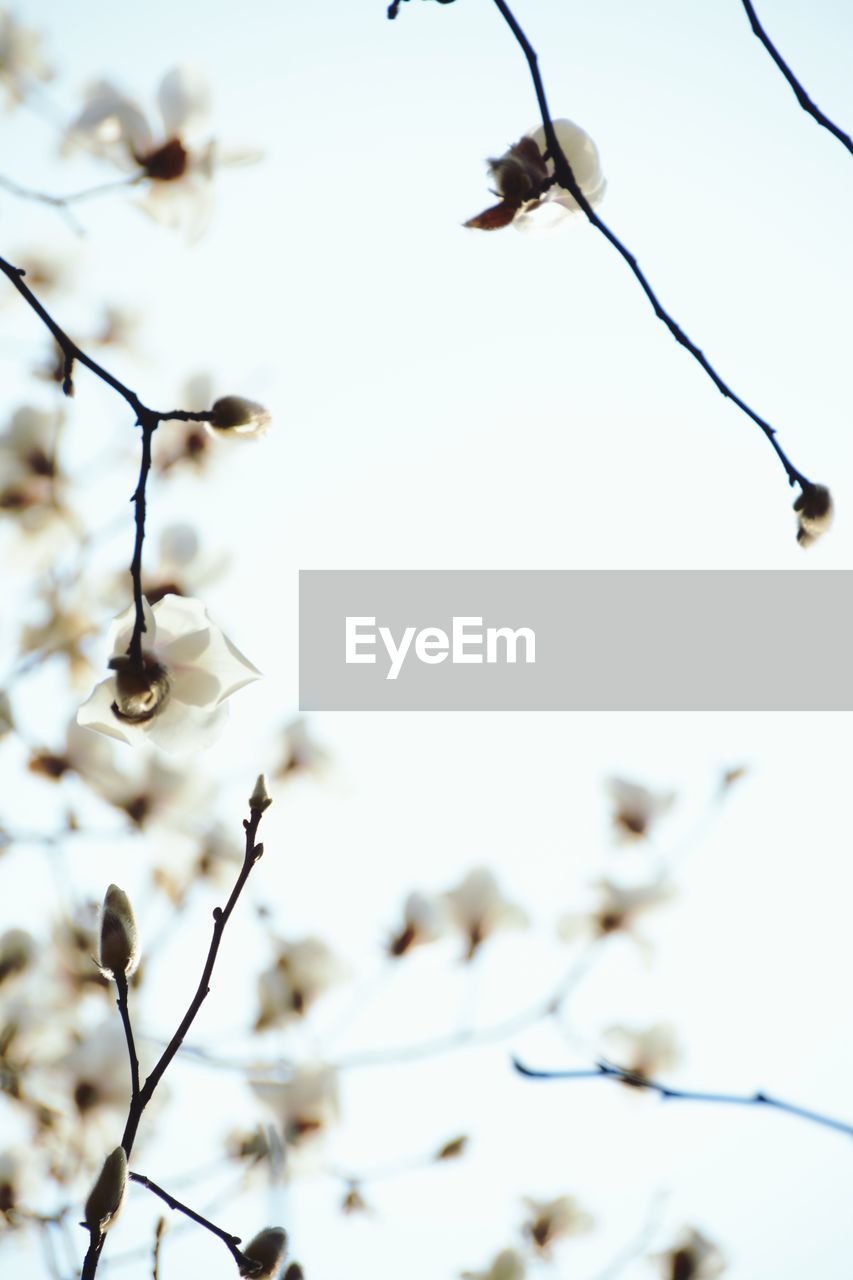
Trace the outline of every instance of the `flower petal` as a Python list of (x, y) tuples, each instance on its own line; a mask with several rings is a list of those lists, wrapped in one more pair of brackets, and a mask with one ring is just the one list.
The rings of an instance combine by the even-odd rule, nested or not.
[(128, 743), (132, 741), (131, 733), (139, 727), (129, 725), (118, 720), (111, 709), (117, 693), (115, 676), (96, 684), (89, 698), (82, 704), (77, 713), (77, 723), (83, 727), (106, 735), (122, 742)]
[(216, 739), (229, 710), (224, 707), (206, 710), (186, 705), (172, 698), (162, 713), (146, 723), (147, 738), (161, 749), (172, 754), (186, 754), (206, 749)]
[[(213, 674), (199, 667), (190, 667), (184, 670), (172, 670), (171, 696), (180, 702), (191, 706), (211, 708), (218, 704), (222, 691), (222, 687), (218, 678)], [(181, 642), (177, 642), (173, 649)]]
[(177, 639), (182, 638), (194, 633), (208, 631), (209, 619), (204, 605), (198, 600), (173, 594), (167, 594), (153, 607), (158, 630), (158, 642), (164, 648), (169, 646)]
[(180, 136), (187, 127), (205, 117), (209, 113), (210, 98), (209, 87), (203, 75), (195, 68), (180, 65), (164, 75), (158, 91), (158, 103), (168, 137)]

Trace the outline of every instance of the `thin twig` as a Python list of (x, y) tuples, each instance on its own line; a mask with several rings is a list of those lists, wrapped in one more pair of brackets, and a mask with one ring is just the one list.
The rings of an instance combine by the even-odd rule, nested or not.
[(117, 989), (117, 1005), (123, 1025), (128, 1050), (131, 1078), (131, 1099), (138, 1098), (140, 1088), (139, 1064), (135, 1046), (128, 1005), (128, 983), (126, 974), (118, 970), (114, 975)]
[(598, 1061), (594, 1068), (560, 1071), (536, 1070), (513, 1058), (513, 1065), (516, 1071), (528, 1078), (546, 1080), (573, 1080), (608, 1079), (655, 1092), (664, 1100), (678, 1100), (738, 1106), (766, 1107), (799, 1117), (809, 1122), (853, 1137), (853, 1123), (845, 1122), (816, 1111), (802, 1107), (761, 1091), (750, 1094), (739, 1094), (676, 1089), (641, 1074), (602, 1060)]
[[(209, 992), (209, 985), (224, 930), (252, 870), (263, 853), (263, 844), (256, 842), (256, 836), (264, 808), (250, 803), (250, 817), (244, 821), (245, 839), (245, 850), (243, 863), (233, 889), (224, 908), (215, 908), (213, 914), (213, 933), (201, 978), (194, 996), (177, 1030), (144, 1083), (133, 1090), (128, 1110), (128, 1115), (121, 1144), (129, 1159), (142, 1116), (166, 1070), (180, 1047), (185, 1036)], [(89, 1246), (84, 1261), (80, 1280), (93, 1280), (106, 1236), (97, 1230), (91, 1230)], [(130, 1052), (132, 1038), (129, 1015), (125, 1026)], [(131, 1061), (136, 1057), (133, 1049)], [(225, 1239), (225, 1234), (215, 1230)], [(186, 1211), (184, 1206), (174, 1205)]]
[(663, 322), (677, 342), (693, 357), (723, 396), (731, 401), (761, 429), (781, 462), (792, 486), (798, 483), (804, 491), (813, 485), (792, 463), (776, 438), (776, 429), (748, 405), (720, 376), (703, 353), (686, 334), (661, 303), (635, 257), (609, 227), (597, 215), (579, 187), (569, 163), (558, 142), (549, 109), (536, 53), (505, 0), (493, 0), (522, 50), (529, 68), (542, 119), (549, 158), (553, 161), (557, 184), (569, 191), (591, 224), (601, 233), (623, 258), (648, 299), (658, 319)]
[(241, 1242), (241, 1237), (230, 1234), (174, 1197), (146, 1176), (131, 1171), (128, 1175), (129, 1179), (144, 1186), (161, 1199), (172, 1209), (182, 1213), (223, 1241), (240, 1269), (241, 1275), (251, 1276), (260, 1270), (261, 1265), (246, 1257), (238, 1247)]
[(820, 125), (826, 129), (839, 140), (849, 153), (853, 154), (853, 139), (823, 113), (809, 96), (800, 82), (768, 36), (759, 19), (751, 0), (742, 0), (752, 31), (764, 47), (791, 87), (801, 107)]
[(166, 1218), (161, 1216), (156, 1222), (154, 1243), (152, 1251), (152, 1280), (159, 1280), (159, 1264), (161, 1247), (166, 1228)]
[(141, 170), (134, 174), (64, 195), (54, 195), (29, 188), (4, 175), (0, 175), (0, 188), (17, 197), (61, 209), (119, 189), (137, 184), (146, 177), (145, 171)]

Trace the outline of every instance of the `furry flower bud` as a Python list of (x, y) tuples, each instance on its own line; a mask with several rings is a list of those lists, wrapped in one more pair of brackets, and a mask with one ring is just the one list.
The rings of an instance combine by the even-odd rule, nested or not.
[(239, 396), (226, 396), (215, 401), (211, 409), (211, 421), (207, 424), (215, 435), (220, 434), (236, 435), (245, 438), (262, 434), (269, 426), (271, 418), (269, 413), (261, 404)]
[(811, 546), (831, 525), (834, 513), (832, 499), (829, 489), (822, 485), (806, 484), (793, 505), (798, 517), (797, 541), (804, 548)]
[(130, 977), (138, 965), (138, 933), (132, 907), (126, 894), (112, 883), (106, 893), (102, 909), (100, 935), (100, 965), (103, 970), (115, 976), (120, 973)]
[(251, 1268), (246, 1265), (240, 1265), (240, 1276), (251, 1276), (259, 1280), (267, 1280), (278, 1275), (287, 1251), (287, 1234), (282, 1228), (267, 1228), (258, 1233), (242, 1251), (247, 1262), (255, 1266)]
[(93, 1187), (86, 1202), (84, 1214), (84, 1225), (94, 1232), (105, 1232), (115, 1220), (121, 1207), (127, 1182), (127, 1161), (124, 1149), (120, 1145), (106, 1159), (100, 1174)]
[(263, 813), (272, 803), (272, 799), (267, 791), (265, 775), (259, 774), (254, 789), (249, 799), (249, 806), (251, 811)]

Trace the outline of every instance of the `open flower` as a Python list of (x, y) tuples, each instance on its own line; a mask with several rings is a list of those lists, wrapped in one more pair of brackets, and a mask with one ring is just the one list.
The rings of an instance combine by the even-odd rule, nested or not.
[(523, 909), (503, 896), (493, 872), (482, 866), (469, 872), (457, 888), (444, 894), (444, 898), (451, 921), (463, 932), (467, 946), (465, 960), (471, 960), (488, 937), (497, 931), (508, 928), (522, 928), (527, 926), (528, 918)]
[(259, 1010), (255, 1024), (256, 1031), (282, 1025), (304, 1016), (319, 997), (335, 984), (342, 974), (342, 966), (333, 952), (319, 937), (308, 937), (299, 941), (279, 943), (277, 956), (272, 966), (261, 973), (258, 979)]
[(655, 1261), (660, 1265), (660, 1274), (664, 1280), (713, 1280), (724, 1272), (726, 1268), (725, 1259), (716, 1245), (692, 1227), (684, 1235), (681, 1242), (666, 1252), (655, 1256)]
[(524, 1201), (530, 1213), (523, 1227), (524, 1233), (541, 1252), (547, 1253), (554, 1242), (561, 1238), (583, 1234), (592, 1228), (592, 1219), (573, 1197), (562, 1196), (550, 1201), (542, 1201), (525, 1197)]
[[(498, 229), (511, 223), (520, 230), (545, 229), (558, 225), (567, 215), (580, 211), (580, 205), (568, 190), (554, 183), (555, 165), (549, 156), (544, 126), (530, 131), (503, 155), (489, 161), (490, 174), (495, 184), (495, 193), (501, 197), (499, 202), (465, 223), (467, 227), (486, 230)], [(557, 140), (581, 192), (591, 207), (600, 203), (606, 188), (598, 151), (593, 141), (583, 129), (567, 118), (552, 121)]]
[(296, 1146), (321, 1134), (338, 1120), (339, 1112), (338, 1072), (331, 1066), (319, 1064), (297, 1066), (289, 1080), (282, 1082), (253, 1082), (252, 1087), (257, 1097), (269, 1107), (279, 1122), (281, 1135), (286, 1146)]
[(435, 898), (418, 891), (412, 891), (405, 900), (402, 927), (393, 934), (387, 945), (388, 955), (398, 958), (409, 953), (415, 947), (427, 944), (437, 940), (446, 934), (448, 925), (447, 914), (440, 899)]
[(676, 892), (669, 881), (661, 877), (647, 884), (635, 886), (624, 886), (604, 877), (595, 884), (599, 900), (597, 905), (590, 913), (571, 912), (562, 916), (557, 925), (558, 934), (564, 941), (572, 941), (585, 935), (595, 940), (619, 933), (629, 935), (638, 944), (647, 947), (648, 943), (636, 930), (638, 919), (649, 911), (670, 901)]
[(222, 704), (231, 694), (259, 677), (259, 672), (210, 621), (200, 601), (166, 594), (152, 609), (144, 600), (146, 630), (143, 634), (142, 667), (134, 666), (127, 653), (133, 630), (135, 612), (132, 606), (115, 619), (110, 632), (112, 676), (98, 684), (78, 712), (78, 724), (130, 744), (149, 741), (169, 752), (189, 752), (207, 747), (219, 731), (227, 710)]
[(671, 808), (675, 800), (675, 793), (656, 793), (637, 783), (613, 776), (605, 782), (613, 808), (612, 819), (614, 828), (621, 841), (647, 837), (653, 824)]
[(675, 1067), (679, 1058), (678, 1046), (674, 1030), (669, 1023), (660, 1023), (641, 1029), (617, 1025), (606, 1029), (605, 1038), (613, 1048), (613, 1059), (635, 1079), (625, 1079), (625, 1084), (634, 1085), (646, 1079), (654, 1079)]
[(12, 107), (23, 100), (31, 84), (36, 81), (47, 81), (52, 78), (53, 72), (43, 56), (41, 49), (42, 37), (39, 32), (20, 24), (8, 10), (4, 9), (0, 11), (0, 81), (6, 90), (8, 107)]

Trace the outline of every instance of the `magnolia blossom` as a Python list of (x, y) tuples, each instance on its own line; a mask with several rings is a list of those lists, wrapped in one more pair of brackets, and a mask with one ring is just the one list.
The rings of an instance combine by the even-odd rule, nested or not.
[(563, 1196), (550, 1201), (542, 1201), (525, 1197), (524, 1202), (528, 1208), (529, 1214), (523, 1228), (524, 1232), (541, 1251), (546, 1252), (555, 1241), (561, 1238), (583, 1234), (591, 1230), (593, 1224), (592, 1219), (573, 1197)]
[(441, 900), (418, 891), (412, 891), (405, 900), (402, 926), (390, 939), (388, 945), (388, 954), (394, 957), (400, 957), (408, 953), (415, 947), (428, 944), (439, 939), (447, 933), (448, 923), (447, 912)]
[(805, 549), (811, 546), (831, 525), (834, 513), (832, 499), (829, 489), (822, 485), (806, 484), (793, 505), (798, 518), (797, 542)]
[(230, 395), (217, 399), (210, 408), (211, 419), (204, 424), (215, 437), (242, 440), (255, 439), (266, 432), (271, 422), (271, 415), (265, 407), (256, 402), (237, 395)]
[(13, 515), (24, 532), (40, 533), (47, 525), (55, 523), (60, 510), (56, 492), (58, 477), (55, 451), (62, 419), (60, 414), (41, 410), (31, 406), (24, 406), (14, 412), (5, 431), (0, 434), (0, 514)]
[(126, 1113), (128, 1100), (127, 1051), (123, 1030), (112, 1016), (97, 1025), (84, 1036), (75, 1038), (70, 1048), (54, 1065), (61, 1076), (77, 1114), (82, 1119), (88, 1120), (107, 1111), (115, 1119)]
[(605, 1034), (606, 1041), (613, 1047), (613, 1057), (618, 1066), (627, 1070), (632, 1076), (653, 1079), (673, 1068), (679, 1060), (678, 1044), (673, 1027), (666, 1023), (660, 1023), (641, 1029), (617, 1025), (608, 1028)]
[(597, 907), (589, 912), (573, 912), (563, 915), (558, 922), (557, 932), (564, 941), (573, 941), (585, 935), (594, 939), (606, 937), (618, 933), (628, 934), (637, 943), (647, 947), (648, 943), (636, 930), (637, 921), (649, 911), (673, 899), (675, 890), (668, 880), (659, 878), (645, 885), (623, 886), (606, 877), (595, 883), (599, 899)]
[(258, 671), (212, 623), (200, 601), (167, 594), (152, 608), (143, 600), (146, 627), (143, 637), (143, 670), (135, 669), (127, 654), (136, 617), (132, 606), (115, 619), (110, 632), (112, 676), (98, 684), (78, 712), (78, 724), (121, 741), (136, 744), (147, 740), (169, 752), (189, 752), (207, 747), (220, 730), (227, 710), (222, 704), (230, 695), (260, 676)]
[(35, 943), (30, 934), (24, 930), (17, 928), (11, 928), (0, 935), (0, 984), (29, 968), (35, 956)]
[(523, 909), (503, 896), (493, 872), (483, 866), (469, 872), (457, 888), (444, 894), (444, 898), (451, 921), (463, 934), (467, 943), (466, 960), (471, 960), (485, 940), (494, 933), (502, 929), (527, 927), (528, 918)]
[(669, 811), (675, 800), (675, 793), (656, 793), (637, 783), (613, 776), (605, 783), (613, 808), (612, 821), (617, 834), (623, 840), (646, 837), (656, 820)]
[(23, 100), (32, 82), (50, 80), (53, 75), (52, 69), (46, 61), (41, 51), (42, 37), (40, 33), (17, 22), (9, 10), (3, 9), (0, 13), (0, 81), (6, 90), (8, 107), (12, 107)]
[(681, 1242), (668, 1251), (655, 1256), (654, 1260), (658, 1263), (662, 1280), (713, 1280), (724, 1272), (726, 1268), (725, 1259), (716, 1245), (698, 1231), (692, 1228), (685, 1232)]
[(323, 1064), (297, 1066), (289, 1080), (282, 1082), (253, 1082), (252, 1087), (257, 1097), (269, 1107), (278, 1121), (285, 1146), (299, 1146), (322, 1133), (336, 1122), (339, 1116), (339, 1094), (337, 1073), (333, 1067)]
[(259, 1010), (255, 1025), (255, 1031), (285, 1024), (304, 1015), (315, 1001), (339, 980), (342, 973), (342, 966), (327, 944), (317, 937), (309, 937), (296, 942), (281, 942), (278, 947), (278, 954), (272, 966), (260, 974), (258, 981)]
[(221, 160), (214, 140), (194, 141), (192, 137), (208, 115), (210, 99), (207, 83), (197, 70), (178, 66), (165, 74), (158, 89), (157, 100), (162, 127), (152, 126), (141, 107), (107, 80), (98, 81), (87, 89), (84, 106), (67, 131), (66, 148), (79, 143), (147, 184), (140, 206), (153, 218), (168, 225), (186, 228), (193, 237), (203, 232), (211, 212), (211, 182), (218, 163), (237, 163), (253, 158), (245, 154)]
[(524, 1280), (527, 1273), (525, 1262), (521, 1255), (514, 1249), (504, 1249), (496, 1256), (487, 1270), (474, 1272), (462, 1272), (462, 1280)]

